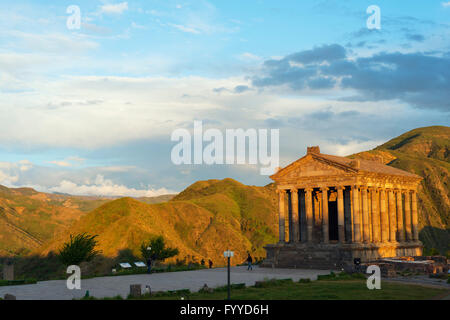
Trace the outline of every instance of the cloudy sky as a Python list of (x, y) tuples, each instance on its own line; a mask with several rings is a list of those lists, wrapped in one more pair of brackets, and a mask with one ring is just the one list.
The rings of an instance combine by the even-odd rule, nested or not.
[[(270, 178), (259, 174), (259, 165), (173, 165), (170, 155), (175, 144), (170, 134), (179, 127), (193, 131), (193, 120), (202, 120), (205, 128), (280, 129), (280, 161), (281, 167), (304, 155), (307, 145), (320, 145), (322, 152), (343, 155), (370, 149), (414, 127), (450, 124), (450, 1), (375, 0), (279, 1), (259, 0), (237, 1), (110, 0), (30, 1), (0, 2), (0, 183), (10, 187), (29, 186), (41, 191), (80, 194), (151, 196), (182, 190), (196, 180), (231, 177), (247, 184), (263, 185), (270, 182)], [(366, 11), (371, 4), (381, 9), (381, 29), (368, 29), (366, 23), (370, 15)], [(68, 6), (78, 6), (81, 14), (80, 29), (68, 29)]]

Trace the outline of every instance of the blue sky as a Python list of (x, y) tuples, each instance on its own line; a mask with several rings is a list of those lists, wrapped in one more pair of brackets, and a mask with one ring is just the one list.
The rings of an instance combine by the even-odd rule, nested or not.
[[(249, 165), (175, 166), (170, 162), (170, 153), (174, 143), (169, 139), (172, 131), (181, 127), (192, 130), (193, 120), (203, 120), (208, 126), (224, 130), (228, 128), (280, 128), (280, 161), (283, 166), (303, 155), (307, 145), (320, 145), (323, 152), (344, 155), (372, 148), (399, 134), (416, 127), (450, 124), (450, 2), (444, 1), (150, 1), (17, 1), (12, 3), (0, 3), (0, 183), (11, 187), (30, 186), (42, 191), (81, 194), (126, 195), (155, 195), (181, 190), (197, 180), (231, 177), (248, 184), (264, 185), (271, 180), (260, 175), (258, 167)], [(381, 30), (368, 30), (366, 8), (375, 4), (381, 9)], [(81, 11), (81, 29), (69, 30), (66, 25), (69, 5), (77, 5)]]

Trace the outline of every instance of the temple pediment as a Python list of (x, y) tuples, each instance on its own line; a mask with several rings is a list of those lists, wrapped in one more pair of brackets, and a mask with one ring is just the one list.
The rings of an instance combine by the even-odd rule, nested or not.
[(330, 176), (334, 176), (342, 174), (355, 173), (357, 172), (357, 170), (349, 166), (322, 158), (316, 155), (309, 154), (304, 157), (294, 162), (290, 165), (284, 168), (270, 177), (275, 181), (279, 181), (297, 179), (308, 177)]
[(369, 174), (378, 176), (406, 179), (415, 183), (419, 183), (422, 178), (412, 173), (408, 172), (373, 161), (358, 159), (353, 159), (325, 154), (320, 153), (319, 147), (309, 147), (305, 156), (285, 167), (281, 169), (270, 178), (277, 182), (290, 181), (294, 179), (299, 179), (307, 177), (334, 176), (341, 174), (351, 175), (354, 174), (360, 174), (365, 175)]

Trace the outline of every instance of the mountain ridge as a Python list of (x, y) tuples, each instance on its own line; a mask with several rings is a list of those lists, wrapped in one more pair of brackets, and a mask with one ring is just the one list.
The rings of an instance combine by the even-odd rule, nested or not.
[[(97, 199), (40, 193), (30, 188), (10, 189), (0, 185), (0, 255), (18, 255), (32, 252), (45, 253), (57, 250), (70, 234), (87, 232), (98, 235), (100, 248), (106, 256), (114, 256), (120, 249), (130, 249), (137, 254), (142, 241), (156, 235), (164, 235), (170, 245), (180, 248), (179, 258), (187, 257), (208, 258), (224, 262), (222, 255), (223, 250), (232, 249), (237, 252), (236, 261), (245, 259), (246, 251), (252, 252), (254, 256), (264, 257), (264, 244), (278, 242), (277, 201), (274, 183), (263, 186), (248, 186), (229, 178), (221, 180), (213, 179), (195, 182), (177, 195), (169, 195), (156, 199), (141, 198)], [(424, 178), (419, 186), (418, 199), (420, 238), (427, 248), (437, 248), (443, 253), (449, 250), (450, 238), (449, 226), (450, 220), (450, 173), (450, 127), (434, 126), (411, 130), (371, 150), (353, 154), (348, 157), (379, 161), (393, 167), (417, 174)]]

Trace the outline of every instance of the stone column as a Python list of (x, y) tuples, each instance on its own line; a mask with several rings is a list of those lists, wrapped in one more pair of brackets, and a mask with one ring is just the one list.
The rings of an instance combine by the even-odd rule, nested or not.
[(354, 233), (354, 242), (357, 243), (361, 242), (361, 227), (360, 216), (359, 195), (358, 186), (354, 185), (356, 186), (352, 186), (353, 206), (353, 223), (354, 229), (353, 227)]
[(384, 188), (383, 188), (379, 190), (380, 201), (380, 205), (381, 225), (381, 242), (385, 242), (389, 241), (389, 218), (386, 206), (386, 192)]
[(389, 213), (389, 223), (390, 235), (389, 237), (391, 242), (396, 242), (396, 233), (397, 229), (396, 210), (394, 195), (393, 190), (388, 190), (388, 201), (389, 209), (388, 207)]
[(344, 190), (344, 209), (345, 231), (345, 238), (347, 243), (351, 243), (353, 240), (353, 226), (352, 203), (351, 190), (345, 189)]
[(412, 193), (412, 229), (413, 239), (414, 241), (418, 241), (419, 239), (418, 220), (417, 199), (417, 194), (415, 190), (413, 190)]
[(343, 191), (344, 187), (338, 186), (337, 189), (337, 200), (338, 220), (338, 238), (340, 243), (344, 243), (345, 241), (345, 231), (344, 220), (345, 222), (344, 215), (344, 204)]
[(397, 229), (398, 233), (397, 238), (400, 242), (405, 240), (404, 232), (403, 215), (402, 195), (402, 194), (401, 190), (396, 190), (397, 206)]
[(412, 241), (413, 239), (412, 234), (412, 230), (411, 211), (411, 206), (410, 191), (406, 189), (405, 196), (405, 206), (404, 210), (405, 216), (405, 223), (406, 237), (406, 241)]
[(368, 200), (367, 187), (362, 185), (361, 189), (362, 197), (362, 201), (363, 221), (363, 239), (365, 243), (371, 242), (370, 241), (370, 231), (369, 229), (370, 227), (369, 222), (370, 224), (369, 217)]
[(328, 188), (321, 188), (322, 194), (322, 227), (323, 239), (323, 243), (329, 243), (329, 224), (328, 203)]
[(285, 197), (286, 191), (280, 189), (276, 191), (278, 191), (279, 199), (279, 242), (284, 244), (285, 240)]
[(311, 243), (313, 239), (313, 222), (312, 201), (312, 193), (313, 189), (312, 188), (308, 188), (306, 189), (305, 190), (305, 198), (306, 206), (305, 204), (306, 209), (307, 229), (307, 241)]
[(291, 243), (292, 242), (299, 242), (299, 212), (298, 207), (299, 209), (298, 200), (298, 189), (294, 188), (296, 189), (291, 189), (292, 217), (292, 222), (293, 226), (292, 227), (293, 235)]
[(304, 190), (299, 190), (299, 196), (300, 210), (299, 214), (300, 218), (300, 241), (302, 242), (306, 242), (307, 240), (306, 235), (307, 237), (307, 229), (306, 224), (307, 226), (306, 216), (306, 212), (305, 197), (306, 195)]
[(378, 197), (377, 190), (376, 188), (372, 188), (370, 189), (371, 195), (371, 209), (372, 215), (371, 213), (372, 221), (372, 242), (380, 242), (380, 215), (378, 203)]

